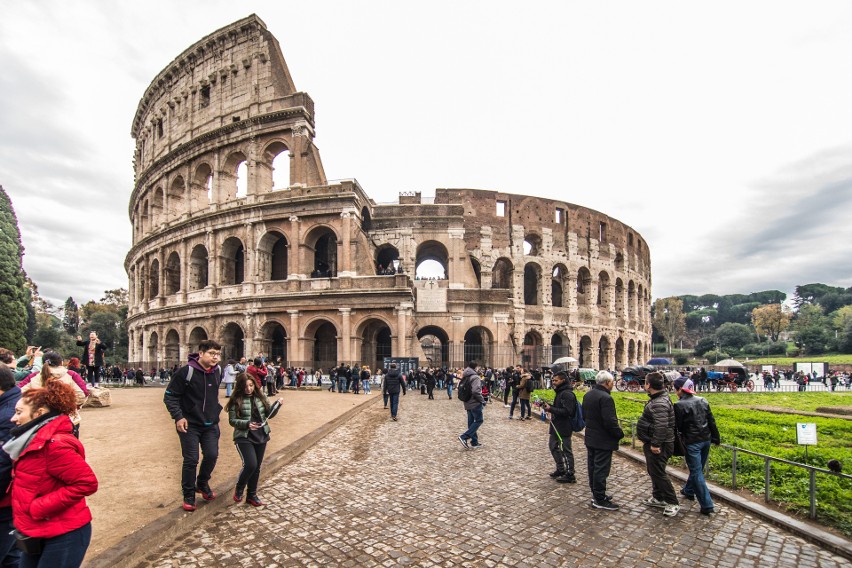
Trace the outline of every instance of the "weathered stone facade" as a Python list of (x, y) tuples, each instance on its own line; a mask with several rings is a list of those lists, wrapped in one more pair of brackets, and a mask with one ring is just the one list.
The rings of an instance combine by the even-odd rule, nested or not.
[[(277, 42), (259, 18), (251, 16), (218, 30), (190, 47), (154, 79), (141, 100), (131, 130), (136, 141), (135, 184), (128, 209), (133, 226), (133, 246), (126, 259), (130, 296), (130, 359), (148, 367), (182, 361), (200, 338), (216, 337), (230, 356), (265, 354), (282, 357), (292, 365), (324, 368), (341, 361), (374, 365), (384, 356), (417, 357), (455, 366), (472, 357), (492, 365), (547, 364), (556, 356), (573, 355), (586, 367), (617, 368), (646, 359), (650, 351), (650, 253), (641, 235), (624, 224), (597, 211), (555, 200), (471, 189), (437, 189), (433, 203), (416, 194), (400, 194), (399, 204), (377, 205), (354, 180), (327, 181), (314, 139), (314, 108), (310, 96), (296, 90)], [(426, 260), (439, 264), (444, 275), (427, 279), (414, 278)], [(396, 274), (378, 274), (390, 264)]]

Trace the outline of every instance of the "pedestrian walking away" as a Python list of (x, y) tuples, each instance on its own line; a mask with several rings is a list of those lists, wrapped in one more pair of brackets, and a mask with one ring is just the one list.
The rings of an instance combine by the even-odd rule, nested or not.
[(396, 363), (391, 363), (390, 368), (384, 377), (383, 390), (383, 395), (387, 395), (390, 405), (391, 420), (398, 421), (398, 411), (400, 391), (401, 389), (403, 396), (406, 394), (406, 385), (398, 368)]
[(478, 430), (484, 420), (483, 413), (485, 401), (482, 395), (482, 384), (481, 379), (476, 370), (477, 366), (476, 362), (469, 362), (463, 372), (459, 388), (458, 398), (463, 402), (467, 417), (468, 429), (457, 438), (465, 448), (477, 449), (482, 447), (478, 437)]
[(676, 428), (676, 435), (680, 436), (686, 449), (684, 458), (690, 473), (681, 493), (688, 500), (696, 499), (700, 506), (700, 514), (709, 515), (716, 511), (703, 474), (707, 461), (711, 444), (720, 445), (720, 435), (708, 401), (702, 397), (694, 396), (694, 391), (688, 388), (683, 379), (676, 379), (673, 384), (679, 399), (674, 405)]
[[(206, 501), (214, 500), (216, 496), (210, 487), (209, 483), (218, 458), (219, 428), (219, 418), (222, 408), (218, 400), (218, 389), (222, 378), (218, 363), (221, 356), (221, 344), (210, 339), (199, 342), (199, 352), (190, 354), (188, 364), (175, 373), (165, 391), (164, 402), (173, 420), (180, 440), (183, 459), (181, 482), (183, 497), (183, 509), (190, 512), (196, 510), (195, 492), (199, 492)], [(199, 445), (203, 456), (199, 468)], [(260, 390), (260, 385), (254, 384)]]
[(576, 483), (572, 445), (572, 437), (573, 429), (571, 420), (577, 411), (578, 404), (566, 371), (559, 371), (552, 377), (555, 393), (553, 405), (544, 402), (542, 406), (551, 415), (548, 446), (556, 465), (556, 470), (549, 475), (560, 483)]
[[(258, 496), (257, 491), (260, 472), (267, 444), (270, 438), (270, 428), (268, 424), (271, 408), (262, 390), (256, 388), (255, 383), (245, 372), (237, 376), (234, 392), (226, 405), (229, 416), (229, 422), (234, 428), (233, 440), (242, 462), (242, 467), (237, 480), (233, 497), (234, 502), (242, 502), (244, 491), (246, 491), (246, 504), (258, 507), (264, 504)], [(276, 407), (280, 407), (282, 399), (278, 398)]]
[(615, 404), (610, 393), (614, 385), (613, 375), (606, 371), (599, 371), (596, 376), (596, 384), (583, 398), (582, 407), (586, 425), (584, 440), (587, 451), (587, 463), (589, 483), (592, 494), (592, 508), (614, 511), (619, 509), (607, 492), (607, 480), (611, 469), (612, 453), (618, 449), (619, 441), (625, 436), (616, 416)]
[(647, 470), (652, 483), (652, 496), (643, 503), (647, 505), (663, 509), (663, 516), (674, 517), (679, 512), (679, 501), (666, 471), (667, 462), (674, 452), (675, 416), (673, 406), (664, 385), (664, 376), (657, 371), (646, 375), (644, 387), (650, 397), (636, 426), (637, 437), (642, 441)]

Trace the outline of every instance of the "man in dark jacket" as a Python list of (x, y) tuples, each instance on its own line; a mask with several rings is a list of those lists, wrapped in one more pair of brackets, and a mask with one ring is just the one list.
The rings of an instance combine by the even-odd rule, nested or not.
[(674, 408), (677, 430), (683, 441), (685, 448), (685, 460), (690, 473), (689, 478), (680, 493), (690, 500), (698, 499), (701, 514), (709, 515), (714, 512), (714, 505), (706, 484), (703, 473), (709, 454), (710, 444), (719, 445), (720, 437), (708, 400), (694, 396), (694, 392), (686, 387), (686, 379), (678, 378), (673, 382), (679, 401), (674, 404)]
[(556, 464), (556, 470), (549, 475), (560, 483), (576, 483), (572, 445), (572, 417), (577, 413), (577, 400), (565, 371), (559, 371), (552, 378), (552, 383), (556, 394), (552, 405), (544, 402), (543, 409), (551, 414), (551, 420), (548, 446)]
[(642, 441), (647, 470), (652, 482), (652, 496), (643, 503), (647, 505), (663, 509), (663, 516), (673, 517), (679, 512), (679, 503), (671, 481), (666, 472), (666, 465), (674, 450), (674, 440), (675, 418), (673, 406), (664, 385), (664, 376), (657, 371), (646, 375), (644, 387), (650, 397), (636, 426), (637, 436)]
[(584, 397), (582, 405), (585, 423), (585, 443), (587, 450), (587, 462), (589, 482), (593, 497), (592, 504), (594, 508), (614, 511), (620, 509), (606, 493), (606, 485), (611, 466), (613, 451), (618, 449), (619, 441), (624, 435), (616, 415), (615, 405), (610, 393), (614, 385), (614, 378), (608, 371), (600, 371), (596, 377), (596, 385)]
[[(173, 375), (164, 395), (164, 402), (175, 423), (181, 445), (183, 460), (182, 472), (183, 510), (196, 511), (195, 492), (200, 492), (205, 500), (213, 500), (216, 496), (210, 487), (209, 482), (218, 457), (219, 417), (222, 408), (218, 400), (218, 391), (222, 377), (218, 363), (221, 356), (221, 345), (213, 340), (205, 340), (199, 343), (199, 353), (189, 354), (189, 364), (181, 368)], [(200, 467), (197, 471), (199, 458), (199, 444), (203, 455)]]
[(107, 348), (100, 340), (94, 330), (89, 333), (89, 341), (83, 340), (81, 336), (77, 336), (76, 346), (84, 347), (81, 358), (81, 364), (86, 367), (88, 378), (94, 387), (97, 387), (100, 379), (100, 370), (104, 363), (103, 354)]
[[(12, 522), (11, 496), (7, 491), (12, 479), (12, 460), (7, 452), (0, 450), (0, 493), (3, 497), (0, 501), (0, 566), (18, 566), (21, 554), (16, 545)], [(0, 445), (5, 444), (11, 437), (11, 430), (15, 425), (11, 420), (15, 413), (15, 406), (21, 396), (21, 390), (16, 385), (13, 371), (7, 366), (0, 364)]]
[(467, 417), (468, 429), (457, 438), (465, 448), (470, 448), (477, 449), (483, 447), (479, 441), (477, 431), (484, 421), (483, 412), (485, 402), (482, 392), (482, 384), (481, 379), (476, 370), (477, 366), (476, 362), (469, 362), (463, 372), (461, 381), (459, 387), (461, 393), (462, 385), (465, 381), (470, 381), (471, 391), (471, 396), (468, 401), (464, 401), (464, 407), (467, 413)]
[(406, 385), (398, 368), (396, 363), (391, 363), (390, 368), (384, 379), (383, 394), (387, 394), (389, 398), (391, 415), (394, 421), (398, 420), (397, 416), (400, 392), (401, 389), (404, 396), (406, 392)]

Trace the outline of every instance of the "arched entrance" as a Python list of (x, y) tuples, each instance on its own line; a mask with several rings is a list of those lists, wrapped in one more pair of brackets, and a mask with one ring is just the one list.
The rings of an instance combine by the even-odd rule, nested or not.
[(235, 237), (229, 237), (224, 242), (222, 246), (222, 264), (221, 285), (234, 285), (243, 283), (245, 274), (245, 250), (241, 241)]
[(591, 368), (593, 363), (592, 342), (591, 338), (588, 336), (583, 336), (580, 341), (579, 352), (579, 366), (582, 368)]
[(337, 330), (334, 324), (326, 320), (318, 320), (310, 325), (306, 334), (308, 341), (313, 343), (312, 348), (312, 363), (313, 369), (320, 369), (327, 370), (338, 365), (337, 338)]
[(312, 267), (310, 275), (313, 278), (327, 278), (336, 277), (338, 265), (337, 260), (337, 239), (335, 234), (330, 228), (324, 227), (318, 227), (311, 231), (305, 241), (309, 249), (313, 251), (313, 262), (308, 265)]
[(474, 361), (484, 366), (492, 366), (495, 362), (492, 355), (492, 350), (493, 340), (491, 331), (484, 327), (478, 326), (469, 329), (464, 336), (464, 359), (465, 363)]
[(437, 241), (426, 241), (419, 246), (416, 253), (415, 272), (416, 277), (422, 279), (436, 279), (441, 280), (449, 278), (449, 256), (446, 247), (441, 243)]
[(201, 327), (196, 327), (192, 329), (189, 338), (189, 352), (194, 353), (198, 352), (199, 343), (204, 340), (208, 339), (208, 335), (206, 331)]
[(181, 363), (180, 352), (180, 343), (178, 331), (172, 329), (167, 332), (165, 340), (165, 359), (164, 363), (168, 368)]
[(524, 368), (530, 369), (539, 367), (545, 364), (542, 351), (542, 338), (538, 332), (533, 331), (527, 333), (524, 338), (521, 354), (521, 363)]
[[(150, 368), (158, 365), (158, 356), (159, 338), (157, 332), (152, 332), (149, 340), (148, 349), (147, 360)], [(146, 368), (145, 371), (149, 371)]]
[(598, 350), (597, 367), (600, 369), (610, 369), (609, 354), (611, 345), (608, 337), (602, 336), (599, 341)]
[(616, 341), (615, 348), (615, 369), (620, 370), (626, 366), (625, 355), (625, 348), (623, 338), (619, 337)]
[(242, 328), (236, 323), (230, 322), (223, 328), (221, 340), (222, 344), (222, 355), (221, 360), (226, 361), (230, 359), (238, 360), (244, 356), (244, 333)]
[(446, 367), (450, 366), (449, 336), (442, 328), (435, 326), (425, 326), (418, 331), (417, 336), (420, 341), (421, 349), (428, 365), (435, 367)]
[(287, 336), (285, 328), (278, 322), (272, 321), (266, 323), (261, 330), (261, 335), (265, 349), (268, 353), (271, 360), (276, 362), (279, 357), (286, 365), (288, 361), (287, 352)]
[(571, 346), (568, 338), (559, 333), (555, 333), (551, 338), (551, 362), (562, 357), (567, 357), (571, 356)]
[(390, 327), (383, 320), (375, 319), (367, 319), (360, 327), (361, 331), (358, 335), (361, 341), (360, 358), (360, 364), (369, 366), (373, 370), (383, 367), (384, 358), (392, 356), (391, 331)]

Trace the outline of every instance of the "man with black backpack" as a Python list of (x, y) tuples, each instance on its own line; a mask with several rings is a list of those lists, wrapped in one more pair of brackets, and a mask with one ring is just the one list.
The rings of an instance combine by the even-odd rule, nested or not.
[(462, 380), (459, 385), (458, 398), (463, 402), (467, 415), (468, 429), (457, 438), (466, 449), (470, 448), (477, 449), (482, 447), (478, 440), (477, 431), (483, 421), (483, 411), (485, 403), (482, 393), (482, 381), (476, 370), (477, 366), (476, 362), (469, 362), (463, 372)]
[(555, 393), (554, 404), (543, 403), (543, 409), (551, 415), (548, 446), (556, 464), (556, 470), (549, 475), (559, 483), (576, 483), (572, 445), (572, 434), (575, 429), (571, 419), (576, 417), (579, 407), (566, 371), (559, 371), (552, 377)]
[[(222, 375), (218, 364), (221, 357), (221, 345), (213, 340), (202, 340), (199, 345), (199, 352), (190, 354), (188, 365), (181, 368), (173, 375), (164, 395), (164, 402), (173, 420), (180, 440), (183, 458), (182, 472), (183, 510), (196, 511), (195, 493), (199, 492), (205, 500), (212, 501), (216, 496), (208, 484), (218, 458), (219, 428), (219, 418), (222, 408), (217, 398)], [(203, 456), (200, 467), (197, 471), (199, 458), (199, 445)]]

